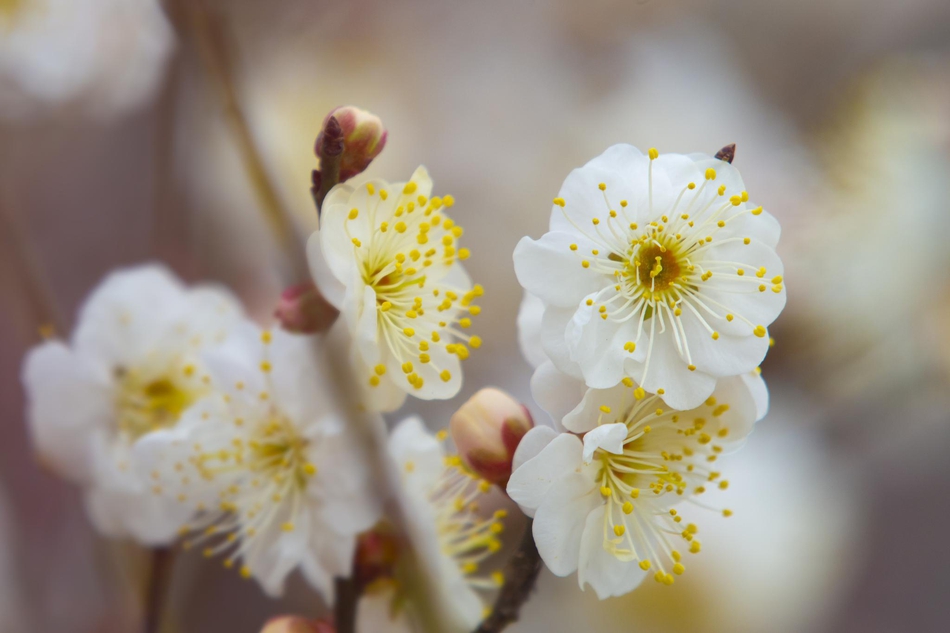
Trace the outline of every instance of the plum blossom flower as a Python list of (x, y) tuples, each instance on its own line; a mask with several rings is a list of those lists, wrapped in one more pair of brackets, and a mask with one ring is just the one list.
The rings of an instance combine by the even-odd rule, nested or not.
[(360, 186), (338, 185), (331, 190), (322, 206), (321, 227), (308, 241), (308, 257), (315, 282), (328, 301), (341, 311), (341, 318), (352, 341), (354, 359), (367, 393), (366, 400), (374, 410), (393, 410), (402, 404), (407, 393), (422, 399), (448, 399), (457, 394), (461, 386), (461, 361), (482, 344), (479, 336), (465, 333), (481, 308), (472, 302), (484, 292), (480, 285), (473, 285), (460, 262), (468, 258), (469, 249), (457, 247), (463, 230), (445, 214), (454, 203), (452, 196), (431, 196), (432, 183), (425, 168), (419, 167), (408, 182), (391, 184), (377, 179)]
[(0, 7), (0, 116), (26, 117), (56, 106), (78, 105), (96, 114), (113, 115), (142, 105), (154, 92), (174, 43), (173, 31), (159, 3), (154, 0), (2, 0)]
[(83, 304), (71, 342), (50, 340), (32, 349), (24, 360), (23, 381), (27, 394), (27, 416), (36, 449), (50, 467), (84, 488), (87, 510), (98, 531), (112, 537), (132, 537), (149, 545), (170, 540), (188, 512), (151, 494), (151, 484), (136, 471), (133, 447), (139, 440), (159, 430), (175, 426), (185, 411), (208, 391), (205, 367), (199, 353), (208, 346), (223, 342), (242, 314), (238, 303), (227, 291), (214, 287), (185, 288), (165, 267), (146, 265), (110, 274)]
[(503, 508), (486, 514), (478, 504), (493, 488), (488, 481), (480, 479), (465, 468), (457, 455), (446, 455), (441, 441), (446, 437), (445, 431), (435, 435), (428, 432), (419, 418), (411, 417), (401, 422), (392, 432), (389, 443), (390, 454), (401, 472), (401, 499), (406, 511), (408, 536), (434, 592), (433, 603), (444, 621), (445, 630), (451, 633), (462, 633), (473, 630), (490, 609), (487, 599), (505, 581), (501, 570), (484, 570), (489, 558), (501, 548), (502, 521), (507, 512)]
[[(609, 390), (589, 390), (575, 413), (564, 420), (565, 426), (583, 434), (583, 439), (572, 433), (559, 433), (548, 427), (537, 427), (527, 434), (515, 454), (515, 468), (506, 491), (534, 519), (533, 532), (540, 555), (552, 573), (563, 577), (577, 571), (580, 587), (590, 584), (600, 598), (622, 595), (637, 587), (651, 569), (656, 581), (670, 585), (686, 568), (683, 551), (695, 554), (700, 551), (699, 528), (691, 516), (692, 507), (709, 507), (696, 499), (712, 489), (725, 490), (729, 485), (716, 465), (722, 454), (741, 445), (765, 411), (767, 395), (760, 378), (744, 376), (721, 379), (713, 395), (698, 407), (687, 411), (668, 410), (659, 396), (638, 397), (631, 379)], [(689, 511), (680, 508), (684, 501), (692, 502)], [(723, 508), (722, 515), (729, 516), (731, 511)]]
[(239, 327), (225, 345), (205, 353), (212, 392), (193, 406), (172, 429), (150, 435), (136, 446), (140, 465), (155, 486), (156, 493), (195, 513), (193, 519), (180, 528), (187, 548), (201, 547), (205, 557), (224, 556), (225, 568), (236, 567), (244, 578), (256, 578), (270, 596), (282, 594), (285, 577), (296, 568), (329, 600), (333, 600), (333, 576), (350, 576), (357, 534), (373, 525), (380, 515), (380, 499), (356, 436), (328, 404), (317, 360), (316, 338), (260, 329), (248, 322)]
[(616, 145), (569, 175), (553, 205), (549, 231), (538, 240), (522, 239), (514, 253), (515, 270), (521, 284), (545, 305), (540, 340), (554, 367), (596, 389), (610, 388), (628, 376), (640, 385), (639, 395), (656, 392), (671, 408), (688, 409), (697, 406), (713, 392), (718, 378), (743, 374), (755, 368), (765, 356), (769, 341), (767, 328), (786, 304), (782, 262), (774, 252), (780, 232), (777, 222), (760, 207), (753, 207), (737, 169), (728, 163), (703, 155), (660, 154), (652, 148), (646, 156), (630, 145)]

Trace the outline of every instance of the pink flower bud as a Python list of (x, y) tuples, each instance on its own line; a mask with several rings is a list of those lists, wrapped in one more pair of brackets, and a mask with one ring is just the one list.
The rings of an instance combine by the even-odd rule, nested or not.
[(450, 421), (450, 430), (462, 460), (472, 471), (488, 481), (504, 486), (510, 476), (513, 455), (521, 439), (534, 425), (532, 418), (527, 409), (505, 392), (492, 388), (485, 388), (476, 393), (455, 412)]
[(331, 624), (324, 620), (311, 620), (298, 616), (292, 616), (286, 615), (272, 618), (266, 622), (260, 633), (336, 633), (335, 627)]
[(336, 138), (342, 131), (342, 153), (339, 170), (339, 182), (343, 182), (363, 172), (371, 162), (384, 148), (388, 134), (384, 127), (380, 118), (364, 110), (351, 106), (343, 106), (335, 109), (327, 115), (316, 141), (315, 148), (316, 155), (322, 160), (326, 158), (324, 154), (329, 151), (338, 156), (340, 147), (337, 143), (325, 144), (325, 132), (332, 116), (339, 125), (339, 131), (334, 130), (333, 134)]
[(357, 538), (357, 546), (354, 561), (354, 576), (362, 587), (366, 587), (377, 581), (393, 578), (399, 554), (400, 544), (396, 534), (387, 524), (381, 524), (370, 530), (361, 534)]
[(328, 329), (338, 314), (337, 310), (325, 300), (311, 281), (301, 284), (289, 287), (282, 293), (274, 313), (282, 328), (293, 333), (308, 334), (318, 332)]

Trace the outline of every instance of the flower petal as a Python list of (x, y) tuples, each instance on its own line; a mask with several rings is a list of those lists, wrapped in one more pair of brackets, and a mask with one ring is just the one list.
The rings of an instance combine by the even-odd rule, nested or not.
[(599, 449), (615, 454), (622, 454), (625, 440), (627, 435), (627, 426), (623, 423), (613, 423), (599, 426), (584, 434), (584, 441), (583, 460), (589, 465), (592, 461), (594, 453)]

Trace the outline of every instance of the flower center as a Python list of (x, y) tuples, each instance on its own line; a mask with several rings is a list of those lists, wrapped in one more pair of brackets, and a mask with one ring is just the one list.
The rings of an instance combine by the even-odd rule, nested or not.
[(639, 248), (636, 253), (633, 265), (628, 262), (624, 272), (628, 276), (633, 276), (641, 287), (654, 293), (661, 293), (669, 289), (681, 277), (682, 269), (686, 266), (681, 264), (680, 260), (674, 252), (675, 248), (670, 248), (655, 241)]
[(121, 367), (114, 370), (119, 383), (116, 405), (119, 431), (132, 443), (147, 433), (174, 426), (184, 411), (202, 395), (203, 391), (176, 378), (171, 374), (144, 376), (142, 371), (130, 370)]
[(458, 456), (446, 457), (446, 467), (437, 487), (429, 496), (436, 513), (436, 529), (443, 553), (453, 558), (470, 586), (478, 591), (491, 591), (503, 585), (504, 577), (501, 571), (494, 571), (486, 575), (481, 573), (481, 563), (501, 549), (500, 535), (504, 528), (502, 520), (508, 513), (504, 510), (499, 510), (487, 518), (479, 512), (478, 497), (489, 492), (492, 485), (465, 471)]
[[(721, 479), (721, 473), (710, 469), (724, 448), (716, 441), (727, 437), (730, 429), (719, 421), (729, 407), (711, 397), (699, 408), (688, 412), (666, 411), (659, 396), (638, 398), (619, 415), (604, 419), (609, 412), (602, 409), (600, 424), (619, 422), (627, 425), (627, 435), (621, 455), (599, 449), (594, 457), (601, 463), (598, 473), (601, 494), (607, 506), (604, 519), (604, 548), (620, 560), (629, 561), (637, 560), (644, 571), (656, 565), (655, 580), (670, 585), (674, 580), (663, 561), (673, 561), (672, 572), (680, 575), (685, 569), (674, 541), (681, 540), (690, 553), (699, 553), (701, 545), (695, 538), (699, 528), (693, 523), (683, 524), (683, 517), (672, 505), (680, 500), (668, 496), (691, 497), (702, 495), (713, 485), (724, 491), (729, 482)], [(723, 516), (730, 516), (732, 511), (722, 510)]]

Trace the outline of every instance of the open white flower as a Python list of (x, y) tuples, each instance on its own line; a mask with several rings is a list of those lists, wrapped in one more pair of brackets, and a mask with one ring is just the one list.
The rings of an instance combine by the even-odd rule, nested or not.
[(534, 519), (533, 532), (540, 555), (552, 572), (563, 577), (577, 570), (580, 587), (590, 584), (600, 598), (621, 595), (634, 589), (652, 568), (656, 581), (669, 584), (685, 570), (681, 550), (699, 553), (698, 529), (689, 512), (677, 508), (684, 500), (703, 509), (709, 507), (696, 499), (709, 489), (729, 487), (716, 467), (720, 454), (741, 444), (765, 410), (764, 387), (746, 376), (721, 379), (713, 395), (699, 407), (688, 411), (667, 410), (658, 396), (637, 397), (632, 380), (608, 390), (590, 390), (576, 412), (563, 420), (566, 427), (585, 432), (583, 440), (572, 433), (559, 433), (547, 427), (536, 427), (525, 436), (515, 456), (515, 469), (507, 488), (509, 495)]
[(515, 271), (521, 284), (545, 304), (541, 342), (555, 367), (595, 388), (610, 388), (629, 375), (647, 392), (659, 394), (669, 406), (684, 409), (695, 407), (713, 392), (717, 378), (738, 375), (755, 369), (768, 350), (767, 328), (786, 304), (782, 263), (774, 251), (780, 232), (777, 222), (760, 207), (753, 207), (737, 170), (728, 163), (700, 154), (658, 154), (654, 148), (646, 156), (630, 145), (616, 145), (569, 175), (554, 203), (549, 232), (537, 241), (523, 238), (514, 252)]
[(166, 268), (152, 264), (110, 274), (83, 304), (71, 343), (48, 341), (31, 350), (24, 361), (23, 380), (27, 395), (29, 424), (37, 450), (49, 466), (84, 487), (88, 511), (95, 526), (107, 536), (132, 537), (146, 543), (162, 543), (173, 537), (178, 526), (188, 517), (186, 512), (153, 496), (149, 482), (141, 479), (134, 466), (133, 446), (141, 438), (157, 430), (174, 426), (184, 411), (209, 390), (199, 353), (203, 348), (223, 341), (240, 317), (241, 310), (235, 299), (223, 289), (208, 287), (185, 288)]
[(150, 97), (158, 83), (174, 42), (172, 30), (157, 0), (0, 0), (0, 116), (31, 116), (50, 107), (77, 105), (98, 114), (108, 115), (134, 108)]
[(313, 337), (267, 331), (245, 322), (224, 345), (205, 354), (212, 393), (195, 404), (174, 428), (147, 436), (136, 447), (139, 464), (154, 485), (156, 494), (196, 513), (193, 520), (182, 527), (182, 534), (194, 534), (185, 547), (201, 546), (206, 556), (225, 555), (225, 567), (238, 566), (242, 576), (257, 578), (269, 595), (280, 595), (286, 576), (296, 568), (328, 599), (333, 599), (333, 577), (350, 575), (356, 534), (372, 526), (379, 516), (379, 496), (357, 439), (328, 404)]
[(425, 168), (419, 167), (408, 182), (391, 184), (377, 179), (360, 186), (336, 185), (327, 196), (321, 212), (321, 228), (308, 242), (308, 257), (316, 284), (327, 299), (338, 308), (351, 337), (361, 381), (366, 381), (369, 405), (378, 411), (398, 408), (408, 392), (421, 399), (448, 399), (457, 394), (461, 386), (461, 361), (469, 357), (469, 349), (481, 346), (481, 338), (464, 333), (481, 308), (471, 302), (484, 293), (480, 285), (473, 286), (460, 262), (469, 256), (469, 251), (456, 245), (463, 232), (445, 213), (454, 203), (452, 196), (431, 197), (432, 183)]
[(474, 630), (490, 608), (486, 597), (503, 584), (504, 577), (500, 570), (484, 571), (485, 561), (501, 548), (499, 536), (503, 530), (504, 509), (486, 515), (477, 501), (491, 491), (492, 486), (466, 470), (458, 456), (446, 456), (442, 443), (444, 431), (435, 436), (428, 432), (419, 418), (413, 417), (403, 421), (394, 429), (389, 442), (390, 454), (402, 473), (401, 499), (405, 506), (408, 536), (434, 592), (432, 603), (439, 612), (447, 633), (462, 633)]

